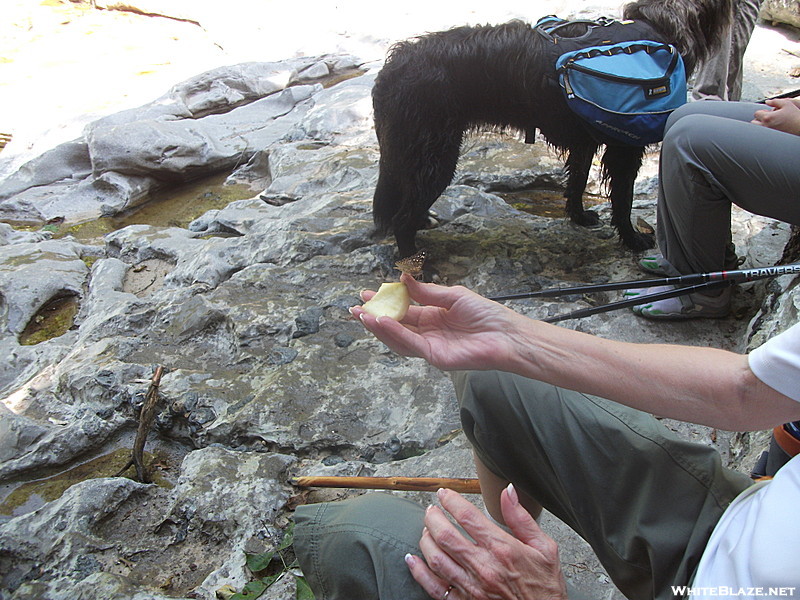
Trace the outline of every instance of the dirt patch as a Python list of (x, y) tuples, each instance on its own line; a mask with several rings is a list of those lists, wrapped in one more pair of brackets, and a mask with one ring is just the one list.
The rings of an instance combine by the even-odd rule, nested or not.
[(164, 279), (169, 272), (173, 269), (174, 265), (167, 261), (160, 259), (149, 259), (131, 267), (127, 272), (123, 284), (123, 291), (134, 294), (139, 297), (145, 297), (157, 291), (162, 287)]

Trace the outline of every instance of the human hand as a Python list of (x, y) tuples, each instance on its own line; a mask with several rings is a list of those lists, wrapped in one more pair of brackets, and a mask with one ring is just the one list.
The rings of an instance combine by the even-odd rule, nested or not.
[(493, 523), (476, 507), (456, 492), (449, 490), (439, 490), (439, 498), (443, 507), (473, 539), (468, 539), (456, 528), (439, 508), (430, 506), (425, 517), (425, 529), (419, 544), (425, 560), (410, 554), (405, 558), (414, 578), (434, 600), (567, 600), (565, 581), (561, 572), (557, 544), (541, 530), (531, 515), (521, 505), (511, 484), (501, 495), (501, 508), (505, 522), (514, 534), (510, 535)]
[(780, 131), (796, 135), (800, 135), (800, 102), (796, 99), (771, 99), (764, 102), (774, 110), (759, 110), (755, 112), (754, 118), (751, 122), (756, 124)]
[[(411, 298), (423, 306), (410, 306), (405, 317), (399, 322), (387, 317), (376, 318), (357, 306), (350, 309), (351, 313), (362, 321), (365, 327), (394, 351), (402, 355), (425, 358), (430, 364), (444, 370), (507, 368), (512, 351), (511, 334), (518, 329), (524, 317), (461, 286), (451, 287), (422, 283), (405, 274), (400, 279), (406, 284)], [(362, 293), (363, 300), (369, 300), (376, 292), (367, 291)]]

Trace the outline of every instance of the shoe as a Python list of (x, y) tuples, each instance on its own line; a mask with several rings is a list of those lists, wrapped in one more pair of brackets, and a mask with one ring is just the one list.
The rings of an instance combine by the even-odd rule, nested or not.
[[(637, 315), (654, 320), (684, 320), (698, 318), (721, 318), (727, 316), (730, 312), (731, 288), (724, 288), (718, 296), (709, 296), (698, 293), (692, 293), (647, 303), (645, 299), (641, 305), (634, 306), (632, 310)], [(636, 289), (626, 291), (623, 295), (626, 299), (658, 293), (675, 289), (675, 286), (657, 286), (642, 290)]]
[(662, 254), (658, 253), (653, 255), (642, 258), (639, 262), (639, 267), (646, 272), (664, 277), (677, 276), (681, 274), (664, 258)]
[[(670, 277), (683, 275), (679, 271), (668, 262), (660, 252), (656, 254), (644, 257), (638, 263), (640, 268), (647, 273), (658, 275), (664, 277)], [(726, 253), (726, 262), (724, 270), (731, 270), (738, 269), (745, 260), (745, 257), (738, 257), (732, 249)]]

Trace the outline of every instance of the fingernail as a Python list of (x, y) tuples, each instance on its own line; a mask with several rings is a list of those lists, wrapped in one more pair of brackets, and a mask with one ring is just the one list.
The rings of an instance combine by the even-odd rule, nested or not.
[(445, 496), (446, 494), (446, 489), (444, 488), (439, 488), (437, 491), (437, 495), (441, 501)]
[(404, 555), (404, 560), (409, 567), (413, 566), (415, 561), (415, 557), (412, 554), (408, 553)]
[(510, 482), (506, 489), (506, 492), (513, 506), (519, 505), (519, 500), (518, 495), (513, 485), (514, 484)]

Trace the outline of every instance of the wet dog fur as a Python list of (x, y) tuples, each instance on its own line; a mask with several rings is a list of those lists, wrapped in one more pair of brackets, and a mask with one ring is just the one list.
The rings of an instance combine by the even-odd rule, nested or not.
[[(522, 132), (531, 140), (536, 131), (566, 157), (566, 214), (578, 225), (591, 226), (600, 222), (596, 213), (583, 209), (582, 197), (593, 158), (601, 146), (566, 104), (561, 90), (547, 79), (553, 68), (542, 46), (548, 42), (527, 23), (516, 21), (494, 26), (466, 26), (429, 34), (394, 45), (377, 77), (373, 91), (374, 120), (380, 148), (379, 176), (373, 200), (373, 218), (379, 233), (394, 233), (401, 258), (416, 252), (416, 232), (427, 225), (429, 209), (452, 180), (465, 133), (486, 128)], [(688, 75), (713, 50), (730, 22), (731, 0), (641, 0), (625, 5), (622, 18), (644, 21), (681, 52)], [(608, 144), (602, 156), (602, 176), (608, 187), (612, 208), (612, 222), (624, 244), (634, 252), (654, 247), (652, 235), (636, 231), (630, 221), (634, 183), (646, 148)], [(580, 35), (579, 30), (564, 35)]]

